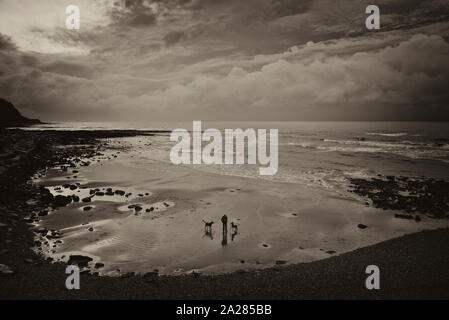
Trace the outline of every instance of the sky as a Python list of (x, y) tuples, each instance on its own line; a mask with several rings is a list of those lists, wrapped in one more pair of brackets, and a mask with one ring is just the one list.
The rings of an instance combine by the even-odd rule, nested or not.
[[(0, 96), (12, 102), (24, 115), (46, 121), (164, 121), (199, 120), (449, 120), (449, 0), (206, 0), (0, 0)], [(380, 30), (367, 30), (365, 26), (365, 9), (370, 3), (380, 7)], [(68, 30), (65, 26), (67, 5), (77, 5), (80, 9), (80, 30)]]

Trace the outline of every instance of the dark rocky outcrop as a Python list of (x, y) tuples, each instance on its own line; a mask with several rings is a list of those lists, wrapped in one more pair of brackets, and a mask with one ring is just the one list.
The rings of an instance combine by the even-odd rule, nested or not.
[(0, 99), (0, 127), (17, 126), (23, 126), (37, 124), (41, 124), (41, 121), (37, 119), (30, 119), (23, 116), (19, 112), (12, 103), (1, 98)]

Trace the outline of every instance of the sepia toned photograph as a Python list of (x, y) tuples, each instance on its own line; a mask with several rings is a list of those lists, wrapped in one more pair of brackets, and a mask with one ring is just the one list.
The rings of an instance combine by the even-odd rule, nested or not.
[(175, 300), (165, 307), (167, 314), (205, 317), (239, 315), (276, 316), (276, 300), (447, 300), (449, 294), (449, 0), (83, 0), (0, 0), (0, 300)]

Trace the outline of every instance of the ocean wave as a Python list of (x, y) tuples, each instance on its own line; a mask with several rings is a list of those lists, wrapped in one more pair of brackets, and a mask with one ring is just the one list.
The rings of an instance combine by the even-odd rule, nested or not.
[(399, 133), (381, 133), (373, 132), (369, 132), (365, 134), (370, 135), (377, 135), (390, 137), (394, 137), (405, 136), (409, 134), (403, 132)]

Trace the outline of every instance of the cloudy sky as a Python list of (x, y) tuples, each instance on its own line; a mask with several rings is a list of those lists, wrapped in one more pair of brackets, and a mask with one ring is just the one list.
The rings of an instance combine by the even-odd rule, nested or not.
[[(25, 115), (47, 121), (170, 120), (398, 120), (449, 120), (449, 0), (218, 0), (0, 0), (0, 96), (14, 103)], [(370, 31), (365, 28), (365, 9), (368, 4), (376, 4), (381, 10), (381, 31)], [(81, 12), (81, 30), (65, 29), (65, 8), (70, 4), (79, 5)]]

